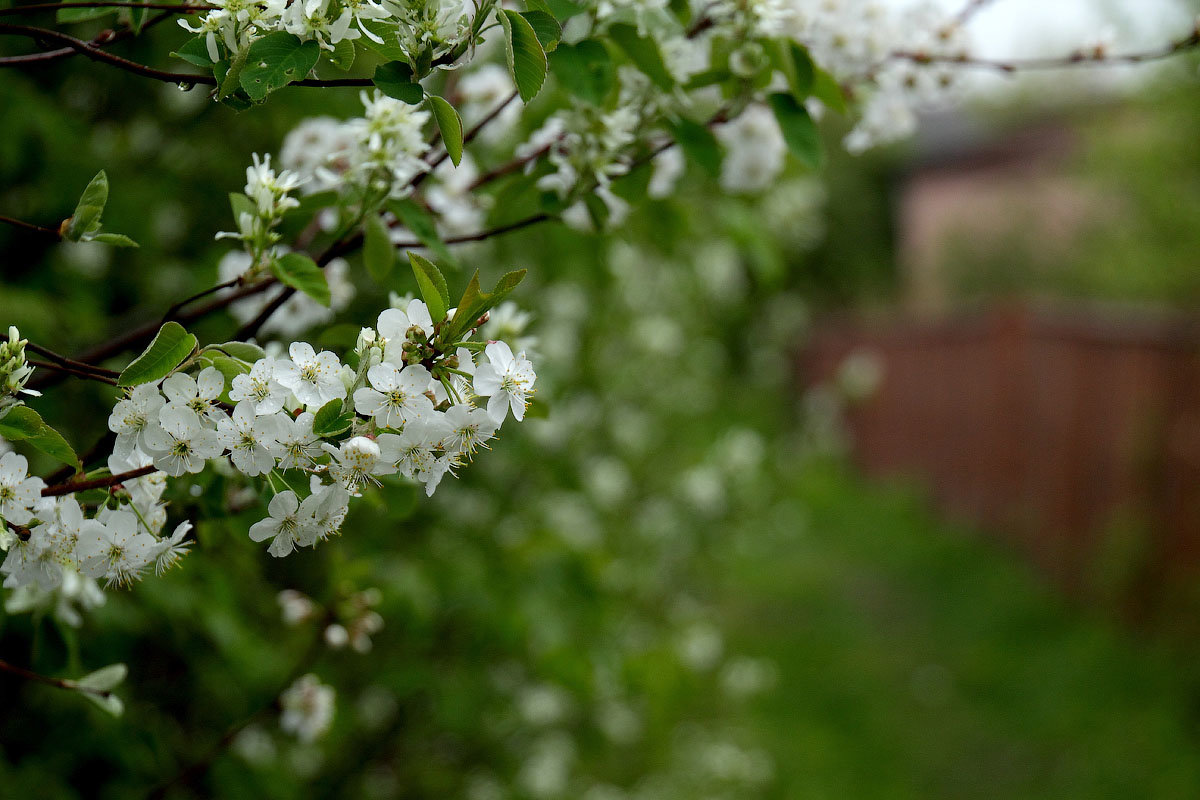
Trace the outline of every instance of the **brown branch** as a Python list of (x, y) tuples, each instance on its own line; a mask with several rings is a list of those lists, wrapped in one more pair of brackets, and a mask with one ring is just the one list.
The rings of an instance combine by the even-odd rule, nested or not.
[[(0, 215), (0, 222), (20, 229), (30, 231), (59, 240), (61, 240), (61, 235), (58, 230), (37, 225), (6, 216)], [(0, 13), (4, 13), (1, 9)]]
[(116, 371), (74, 360), (42, 346), (32, 342), (26, 342), (25, 347), (29, 350), (51, 359), (61, 365), (104, 376), (116, 378), (120, 373)]
[(953, 19), (953, 23), (958, 26), (964, 25), (987, 6), (993, 3), (996, 0), (969, 0)]
[(4, 520), (7, 526), (7, 527), (11, 529), (16, 536), (23, 541), (28, 541), (31, 536), (31, 531), (28, 527), (14, 523), (6, 519)]
[(199, 11), (219, 10), (220, 6), (143, 2), (129, 2), (125, 0), (97, 0), (90, 2), (41, 3), (15, 6), (10, 8), (0, 9), (0, 16), (64, 9), (109, 8), (127, 8), (170, 11), (177, 13), (191, 13)]
[[(75, 55), (77, 51), (71, 47), (64, 47), (56, 50), (18, 56), (0, 57), (0, 68), (20, 66), (54, 61)], [(106, 45), (130, 38), (135, 34), (131, 28), (125, 28), (119, 31), (109, 29), (102, 31), (90, 40), (89, 44), (96, 46)], [(144, 31), (173, 16), (169, 14), (162, 14), (143, 24), (142, 29)]]
[(478, 178), (467, 187), (468, 192), (474, 191), (489, 182), (517, 171), (526, 165), (535, 161), (550, 151), (554, 143), (553, 142), (539, 149), (526, 157), (514, 159), (489, 171)]
[(71, 481), (50, 486), (42, 490), (42, 497), (61, 496), (91, 489), (111, 487), (158, 471), (158, 467), (151, 465), (132, 470), (103, 477), (79, 481)]
[(0, 670), (25, 679), (41, 683), (62, 689), (76, 691), (83, 691), (105, 699), (111, 695), (111, 691), (95, 689), (79, 685), (74, 681), (49, 677), (14, 665), (4, 660), (0, 660)]
[(1108, 54), (1102, 49), (1078, 50), (1066, 56), (1004, 60), (980, 59), (965, 55), (940, 55), (923, 52), (895, 51), (888, 58), (908, 60), (920, 64), (940, 64), (992, 70), (1010, 74), (1025, 70), (1059, 69), (1081, 66), (1106, 66), (1140, 64), (1166, 59), (1181, 52), (1200, 46), (1200, 30), (1194, 30), (1190, 35), (1158, 49), (1118, 54)]
[(116, 386), (118, 381), (107, 376), (97, 374), (92, 372), (80, 370), (67, 366), (50, 362), (29, 359), (27, 363), (35, 367), (59, 372), (63, 374), (83, 379), (106, 383), (110, 385)]
[(196, 293), (172, 305), (163, 316), (161, 323), (164, 323), (174, 318), (182, 308), (209, 295), (220, 291), (224, 289), (232, 288), (243, 283), (244, 277), (240, 275), (232, 279), (218, 284)]

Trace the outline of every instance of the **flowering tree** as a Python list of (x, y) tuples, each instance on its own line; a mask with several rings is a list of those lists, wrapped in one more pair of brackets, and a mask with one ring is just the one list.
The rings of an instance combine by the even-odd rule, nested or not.
[[(843, 146), (855, 153), (911, 134), (918, 110), (953, 90), (963, 71), (1143, 62), (1200, 45), (1197, 28), (1159, 50), (1115, 54), (1099, 45), (1052, 60), (999, 62), (973, 58), (965, 27), (987, 0), (974, 0), (952, 15), (926, 5), (900, 12), (874, 2), (534, 0), (512, 5), (489, 0), (235, 0), (180, 4), (93, 0), (0, 8), (4, 20), (55, 12), (56, 29), (0, 21), (0, 33), (49, 48), (0, 57), (0, 66), (28, 69), (77, 56), (243, 110), (270, 104), (285, 87), (319, 95), (359, 87), (361, 117), (312, 116), (287, 135), (275, 156), (252, 154), (242, 191), (229, 194), (233, 230), (213, 233), (235, 245), (220, 263), (221, 282), (165, 308), (162, 315), (74, 358), (61, 355), (11, 329), (0, 349), (0, 436), (15, 446), (0, 458), (0, 543), (9, 607), (73, 619), (114, 590), (185, 563), (195, 519), (176, 519), (164, 499), (175, 485), (212, 471), (227, 483), (224, 507), (261, 509), (243, 537), (276, 558), (329, 544), (357, 503), (414, 483), (428, 496), (487, 450), (501, 428), (534, 413), (537, 377), (513, 295), (527, 273), (469, 261), (472, 251), (454, 249), (552, 221), (600, 234), (620, 227), (638, 202), (669, 195), (689, 163), (733, 194), (762, 192), (777, 179), (789, 158), (816, 173), (824, 161), (817, 120), (829, 113), (851, 120)], [(37, 411), (38, 395), (66, 379), (116, 386), (105, 436), (78, 456), (75, 432), (54, 430)], [(136, 248), (134, 240), (104, 227), (110, 182), (100, 170), (62, 223), (0, 220), (54, 240)], [(314, 346), (367, 278), (385, 287), (410, 268), (415, 295), (396, 295), (342, 348)], [(283, 727), (311, 741), (329, 722), (333, 693), (307, 674), (280, 695)], [(114, 47), (172, 19), (190, 34), (171, 54), (176, 66), (161, 70), (113, 53)], [(46, 677), (0, 660), (12, 674), (79, 692), (117, 714), (124, 666), (115, 664), (76, 680)], [(322, 617), (328, 644), (366, 646), (381, 622), (364, 593), (349, 612)], [(225, 310), (240, 324), (228, 341), (202, 342), (187, 327)], [(294, 593), (280, 598), (286, 618), (319, 617), (309, 599)], [(64, 464), (56, 474), (32, 476), (26, 455), (37, 451)], [(529, 211), (488, 227), (489, 213), (506, 205)], [(110, 25), (88, 40), (69, 32), (98, 20)], [(361, 258), (366, 274), (353, 274), (350, 257)]]

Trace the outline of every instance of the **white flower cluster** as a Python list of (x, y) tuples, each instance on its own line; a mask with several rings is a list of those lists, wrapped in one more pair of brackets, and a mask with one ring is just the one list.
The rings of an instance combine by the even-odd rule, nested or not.
[(221, 232), (216, 235), (216, 239), (229, 238), (243, 241), (251, 257), (251, 262), (256, 268), (264, 265), (264, 258), (281, 237), (275, 230), (286, 212), (299, 206), (299, 201), (290, 194), (303, 185), (304, 181), (297, 173), (285, 170), (277, 174), (271, 166), (271, 160), (269, 154), (261, 159), (258, 154), (253, 154), (253, 165), (247, 168), (244, 207), (238, 208), (235, 201), (236, 222), (239, 230), (232, 232)]
[(322, 49), (331, 51), (341, 42), (364, 38), (381, 45), (386, 42), (399, 45), (414, 63), (419, 56), (426, 55), (432, 60), (452, 52), (470, 40), (476, 15), (481, 7), (490, 11), (492, 3), (475, 4), (464, 0), (424, 0), (418, 3), (394, 0), (215, 0), (210, 4), (218, 7), (199, 18), (196, 24), (180, 19), (181, 27), (203, 37), (209, 58), (214, 62), (234, 56), (256, 39), (273, 32), (284, 31), (306, 41), (316, 41)]
[(632, 160), (630, 149), (637, 139), (637, 130), (643, 119), (640, 111), (632, 105), (618, 105), (613, 111), (605, 112), (585, 104), (580, 104), (555, 114), (516, 151), (517, 157), (527, 157), (543, 151), (556, 171), (538, 180), (538, 189), (552, 191), (565, 198), (571, 195), (578, 187), (586, 191), (594, 187), (607, 188), (613, 179), (628, 173)]
[(407, 193), (409, 183), (429, 167), (422, 157), (430, 147), (424, 130), (431, 118), (429, 112), (377, 92), (370, 94), (364, 91), (360, 94), (365, 116), (342, 121), (327, 117), (310, 118), (302, 122), (285, 138), (280, 155), (281, 162), (306, 180), (308, 190), (318, 191), (351, 187), (371, 190), (385, 196), (399, 197)]
[(332, 723), (335, 709), (336, 690), (331, 686), (322, 684), (317, 676), (310, 673), (299, 678), (283, 692), (279, 699), (279, 705), (282, 711), (280, 722), (281, 728), (286, 732), (294, 735), (302, 742), (310, 743), (326, 732)]
[(0, 416), (13, 407), (20, 404), (19, 394), (39, 394), (31, 390), (25, 389), (25, 385), (32, 373), (34, 368), (27, 363), (24, 350), (28, 340), (22, 339), (17, 328), (10, 325), (8, 332), (8, 342), (0, 340)]
[[(268, 506), (269, 516), (249, 529), (253, 541), (271, 540), (270, 554), (281, 557), (338, 533), (351, 497), (383, 476), (399, 474), (424, 485), (430, 496), (443, 478), (472, 457), (495, 433), (510, 411), (520, 421), (537, 377), (524, 353), (515, 356), (505, 342), (459, 343), (454, 354), (439, 361), (433, 347), (434, 323), (423, 300), (410, 300), (405, 309), (390, 308), (380, 313), (376, 329), (365, 329), (359, 339), (357, 371), (343, 364), (332, 351), (317, 352), (308, 342), (292, 342), (286, 358), (264, 355), (231, 380), (227, 404), (220, 401), (227, 388), (224, 375), (214, 367), (205, 368), (195, 378), (180, 371), (161, 383), (136, 386), (114, 409), (108, 424), (116, 434), (116, 456), (134, 462), (146, 462), (170, 476), (202, 472), (208, 460), (226, 455), (235, 470), (249, 477), (265, 476), (276, 493)], [(340, 430), (317, 427), (317, 413), (333, 402), (332, 416), (346, 415)], [(287, 484), (280, 471), (299, 470), (309, 474), (306, 497)], [(466, 343), (483, 352), (478, 365)], [(472, 402), (487, 398), (486, 411)]]
[[(66, 581), (78, 581), (79, 576), (90, 579), (104, 579), (108, 584), (127, 585), (152, 565), (160, 573), (176, 563), (189, 547), (183, 540), (191, 528), (190, 522), (181, 522), (169, 537), (160, 535), (166, 520), (165, 508), (159, 501), (166, 484), (162, 476), (146, 476), (125, 482), (116, 509), (104, 505), (93, 518), (86, 518), (76, 496), (41, 497), (45, 484), (40, 478), (27, 477), (28, 463), (24, 457), (10, 452), (0, 459), (0, 512), (8, 522), (20, 525), (31, 523), (27, 536), (9, 535), (6, 545), (8, 552), (0, 571), (5, 577), (5, 588), (32, 587), (45, 593), (58, 588)], [(127, 462), (114, 454), (109, 467), (120, 472)]]

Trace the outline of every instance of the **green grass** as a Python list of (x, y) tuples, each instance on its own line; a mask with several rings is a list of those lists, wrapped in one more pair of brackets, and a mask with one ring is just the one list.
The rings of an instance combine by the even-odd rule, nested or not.
[(1001, 547), (939, 522), (911, 491), (866, 488), (838, 467), (811, 467), (797, 482), (797, 498), (807, 509), (807, 525), (759, 526), (762, 547), (725, 565), (722, 602), (733, 649), (773, 658), (779, 669), (778, 689), (756, 701), (752, 718), (776, 759), (779, 798), (940, 798), (1191, 798), (1200, 792), (1200, 744), (1197, 740), (1196, 688), (1168, 650), (1066, 602)]

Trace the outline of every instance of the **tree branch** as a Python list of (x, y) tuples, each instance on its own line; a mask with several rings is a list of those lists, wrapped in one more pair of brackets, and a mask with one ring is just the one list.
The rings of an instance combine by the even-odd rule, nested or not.
[(6, 216), (0, 215), (0, 222), (20, 229), (30, 231), (59, 240), (61, 240), (61, 236), (58, 230), (37, 225)]
[(80, 370), (59, 364), (31, 359), (26, 362), (35, 367), (59, 372), (63, 374), (72, 376), (87, 380), (91, 380), (117, 386), (117, 381), (110, 377), (87, 371)]
[(1105, 66), (1139, 64), (1162, 60), (1184, 51), (1200, 46), (1200, 28), (1187, 36), (1158, 49), (1118, 54), (1108, 54), (1102, 50), (1078, 50), (1062, 57), (1033, 58), (1004, 60), (982, 59), (964, 55), (940, 55), (923, 52), (899, 51), (893, 52), (888, 58), (908, 60), (920, 64), (940, 64), (993, 70), (1010, 74), (1025, 70), (1059, 69), (1081, 66)]
[(114, 378), (118, 377), (120, 372), (74, 360), (32, 342), (27, 342), (25, 347), (31, 351), (51, 359), (61, 365), (74, 368), (80, 370)]
[(70, 481), (46, 487), (40, 494), (44, 497), (61, 496), (91, 489), (108, 488), (158, 471), (157, 467), (150, 465), (132, 470), (103, 477), (78, 481)]
[(4, 660), (0, 660), (0, 670), (25, 679), (41, 683), (62, 689), (74, 691), (83, 691), (105, 699), (110, 696), (112, 692), (81, 686), (70, 680), (53, 678), (14, 665)]
[(219, 6), (199, 4), (180, 4), (145, 2), (131, 2), (124, 0), (96, 0), (89, 2), (42, 3), (23, 5), (0, 9), (0, 16), (64, 9), (109, 8), (129, 8), (153, 10), (162, 10), (177, 13), (191, 13), (201, 11), (219, 10)]

